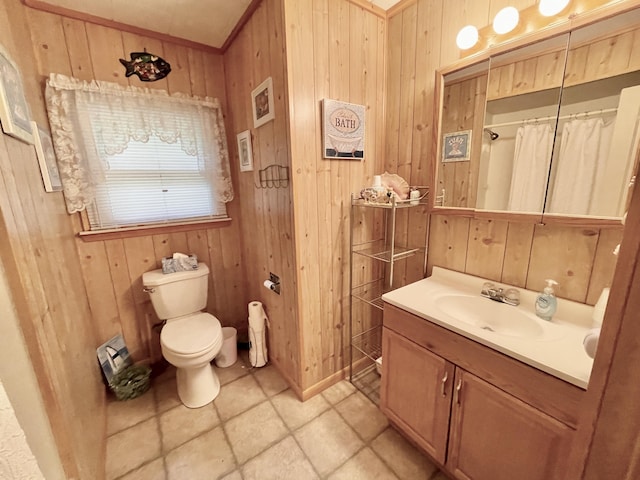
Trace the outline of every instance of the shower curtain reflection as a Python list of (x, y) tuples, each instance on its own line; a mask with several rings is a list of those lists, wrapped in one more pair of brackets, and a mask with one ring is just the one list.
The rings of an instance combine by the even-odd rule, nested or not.
[(513, 168), (508, 205), (508, 210), (523, 212), (539, 212), (543, 210), (545, 192), (548, 176), (548, 172), (553, 144), (553, 132), (552, 125), (548, 123), (523, 125), (517, 129)]

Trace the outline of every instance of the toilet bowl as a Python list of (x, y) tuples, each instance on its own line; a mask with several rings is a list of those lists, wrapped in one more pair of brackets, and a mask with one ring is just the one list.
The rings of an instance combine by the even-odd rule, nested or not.
[(160, 338), (162, 355), (166, 360), (177, 368), (176, 376), (178, 395), (182, 403), (189, 408), (198, 408), (207, 404), (214, 400), (220, 391), (220, 383), (210, 362), (219, 353), (223, 343), (222, 329), (219, 321), (212, 315), (205, 313), (200, 313), (171, 320), (163, 327)]
[(213, 401), (220, 391), (220, 382), (211, 364), (214, 357), (220, 352), (223, 342), (222, 328), (218, 319), (212, 315), (201, 311), (206, 306), (207, 288), (209, 269), (205, 264), (200, 263), (197, 270), (192, 271), (163, 274), (161, 269), (143, 273), (143, 282), (146, 292), (150, 294), (151, 300), (158, 317), (166, 322), (161, 331), (160, 340), (162, 355), (171, 364), (177, 368), (176, 376), (178, 395), (182, 403), (188, 408), (199, 408)]

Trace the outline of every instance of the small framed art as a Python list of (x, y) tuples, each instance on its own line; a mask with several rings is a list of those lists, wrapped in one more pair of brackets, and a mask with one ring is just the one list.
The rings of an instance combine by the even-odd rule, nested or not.
[(270, 76), (257, 87), (251, 94), (254, 128), (257, 128), (275, 118), (274, 103), (272, 78)]
[(62, 191), (62, 185), (60, 176), (56, 161), (55, 153), (50, 134), (45, 130), (32, 121), (31, 122), (35, 147), (43, 181), (46, 192)]
[(365, 106), (329, 99), (324, 99), (322, 103), (323, 117), (323, 157), (331, 159), (354, 159), (361, 160), (364, 156), (365, 124)]
[(249, 129), (238, 134), (237, 135), (237, 142), (239, 158), (240, 167), (240, 171), (253, 171), (253, 159), (252, 152), (251, 135)]
[(31, 127), (31, 120), (29, 108), (25, 97), (23, 85), (20, 73), (15, 63), (0, 45), (0, 121), (4, 132), (29, 144), (33, 144), (33, 135)]
[(442, 158), (442, 162), (451, 162), (466, 161), (470, 160), (471, 146), (471, 139), (472, 131), (469, 130), (443, 134)]

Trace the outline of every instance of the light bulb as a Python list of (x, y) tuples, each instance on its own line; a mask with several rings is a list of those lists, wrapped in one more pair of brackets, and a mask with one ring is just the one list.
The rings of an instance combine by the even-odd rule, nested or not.
[(519, 14), (518, 10), (514, 7), (506, 7), (499, 11), (496, 15), (493, 22), (493, 30), (498, 34), (503, 34), (507, 33), (511, 31), (517, 26), (519, 19)]
[(559, 13), (566, 8), (570, 1), (571, 0), (540, 0), (539, 5), (539, 12), (544, 16), (551, 16), (555, 15)]
[(467, 25), (460, 30), (456, 38), (456, 44), (461, 50), (465, 50), (470, 48), (474, 46), (478, 41), (479, 35), (478, 30), (475, 26), (471, 25)]

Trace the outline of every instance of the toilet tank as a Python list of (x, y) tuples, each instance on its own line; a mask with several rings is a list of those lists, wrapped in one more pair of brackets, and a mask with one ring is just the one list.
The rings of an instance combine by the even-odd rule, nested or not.
[(162, 274), (162, 269), (145, 272), (142, 277), (144, 288), (149, 293), (155, 311), (159, 318), (163, 320), (178, 317), (203, 310), (206, 306), (207, 300), (207, 292), (209, 270), (206, 264), (198, 262), (198, 269), (189, 271)]

